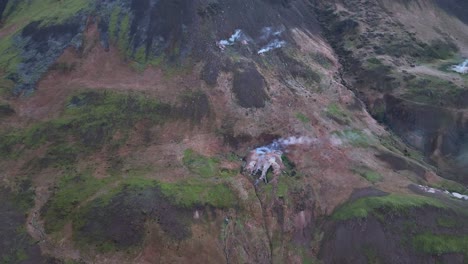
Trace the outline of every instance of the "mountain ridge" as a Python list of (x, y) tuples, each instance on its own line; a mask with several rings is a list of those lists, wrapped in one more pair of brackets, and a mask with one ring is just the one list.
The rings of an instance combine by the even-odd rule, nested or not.
[[(465, 166), (465, 97), (468, 76), (450, 71), (450, 66), (461, 63), (468, 54), (468, 33), (463, 1), (345, 1), (265, 0), (129, 1), (9, 0), (0, 5), (0, 114), (0, 176), (5, 203), (0, 218), (0, 239), (0, 263), (290, 263), (465, 263), (468, 257), (466, 216), (468, 212)], [(259, 174), (251, 175), (245, 168), (251, 152), (279, 141), (288, 143), (281, 148), (281, 172), (266, 172), (267, 184), (257, 181)]]

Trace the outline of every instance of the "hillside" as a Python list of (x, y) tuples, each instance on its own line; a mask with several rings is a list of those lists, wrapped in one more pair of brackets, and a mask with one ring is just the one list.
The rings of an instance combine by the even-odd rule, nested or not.
[(0, 2), (0, 194), (0, 263), (403, 263), (468, 263), (468, 177), (467, 98), (468, 74), (464, 73), (468, 50), (468, 2), (461, 0), (331, 0), (159, 0), (9, 0)]

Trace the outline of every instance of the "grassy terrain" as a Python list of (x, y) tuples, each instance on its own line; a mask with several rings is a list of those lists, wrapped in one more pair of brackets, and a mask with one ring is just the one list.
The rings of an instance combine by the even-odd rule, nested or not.
[(464, 90), (453, 83), (453, 82), (430, 76), (425, 76), (423, 77), (418, 77), (408, 80), (406, 85), (407, 87), (406, 92), (402, 97), (407, 99), (422, 103), (440, 105), (452, 105), (456, 106), (462, 102), (459, 102), (459, 96)]
[[(12, 73), (16, 71), (19, 64), (21, 62), (20, 51), (15, 45), (11, 36), (8, 36), (0, 38), (0, 69), (7, 73)], [(4, 78), (5, 77), (1, 76), (0, 77)], [(6, 81), (1, 81), (4, 82)]]
[(172, 200), (174, 204), (182, 207), (189, 208), (198, 205), (209, 205), (218, 208), (231, 208), (237, 205), (237, 201), (236, 196), (226, 184), (222, 183), (209, 183), (199, 181), (201, 182), (188, 182), (166, 183), (160, 183), (160, 187), (163, 193)]
[(403, 212), (413, 207), (432, 206), (441, 208), (445, 206), (437, 200), (431, 198), (420, 196), (391, 194), (383, 197), (368, 197), (359, 199), (351, 203), (347, 203), (336, 210), (332, 215), (332, 219), (337, 220), (345, 220), (353, 218), (364, 218), (371, 214), (376, 214), (376, 210), (383, 209), (387, 212)]
[(237, 201), (236, 196), (230, 188), (224, 182), (213, 182), (199, 181), (195, 180), (171, 183), (166, 183), (140, 177), (123, 178), (119, 176), (109, 177), (102, 179), (95, 178), (88, 173), (75, 173), (65, 174), (59, 181), (56, 187), (56, 191), (43, 209), (42, 214), (46, 222), (45, 226), (47, 233), (53, 233), (61, 230), (67, 222), (74, 219), (78, 220), (77, 225), (83, 225), (77, 217), (88, 210), (87, 204), (91, 202), (90, 197), (97, 196), (93, 201), (98, 201), (99, 206), (104, 207), (115, 197), (126, 191), (132, 190), (136, 192), (140, 190), (145, 190), (149, 188), (159, 188), (164, 196), (174, 205), (181, 208), (191, 208), (194, 206), (201, 206), (208, 205), (217, 208), (231, 208), (237, 205)]
[(444, 179), (444, 180), (441, 181), (435, 184), (431, 184), (431, 188), (432, 187), (440, 189), (445, 190), (452, 192), (456, 192), (462, 194), (468, 194), (468, 189), (463, 186), (463, 185), (458, 183), (454, 181)]
[(217, 159), (213, 158), (206, 157), (196, 152), (191, 149), (187, 149), (184, 153), (183, 162), (186, 167), (192, 172), (202, 177), (206, 178), (215, 177), (219, 170), (218, 165), (219, 161)]
[(73, 161), (77, 155), (97, 149), (107, 143), (120, 144), (125, 140), (125, 136), (120, 139), (112, 139), (115, 133), (120, 132), (126, 135), (136, 122), (144, 120), (154, 124), (158, 124), (165, 121), (170, 113), (170, 107), (155, 100), (149, 99), (139, 95), (123, 94), (108, 92), (85, 91), (76, 94), (69, 99), (67, 107), (59, 118), (46, 122), (36, 124), (26, 129), (21, 130), (7, 131), (0, 134), (0, 156), (7, 158), (17, 157), (25, 149), (34, 149), (46, 143), (51, 145), (47, 154), (50, 159), (66, 161)]
[(436, 219), (437, 223), (438, 226), (448, 228), (453, 228), (457, 226), (458, 224), (457, 220), (454, 218), (442, 216), (441, 216)]
[(370, 70), (373, 70), (378, 68), (384, 66), (382, 62), (382, 61), (375, 57), (371, 57), (366, 60), (365, 67), (366, 68)]
[(220, 159), (216, 157), (207, 157), (198, 153), (191, 149), (184, 150), (184, 156), (182, 160), (183, 164), (187, 167), (189, 171), (203, 178), (209, 178), (216, 177), (223, 178), (230, 177), (238, 173), (237, 172), (225, 169), (220, 169), (219, 165)]
[(378, 182), (382, 181), (383, 177), (382, 175), (368, 168), (364, 167), (355, 167), (357, 168), (353, 168), (353, 172), (359, 175), (371, 183), (374, 184)]
[(413, 244), (417, 250), (425, 253), (437, 255), (448, 253), (460, 253), (464, 254), (465, 258), (468, 257), (468, 236), (441, 235), (439, 235), (428, 233), (424, 233), (415, 236), (413, 240)]
[(93, 195), (112, 180), (109, 178), (100, 180), (94, 177), (89, 173), (77, 173), (69, 172), (60, 179), (56, 187), (57, 190), (48, 202), (43, 209), (43, 217), (45, 220), (45, 229), (47, 233), (59, 231), (70, 218), (73, 214), (77, 207), (92, 195)]

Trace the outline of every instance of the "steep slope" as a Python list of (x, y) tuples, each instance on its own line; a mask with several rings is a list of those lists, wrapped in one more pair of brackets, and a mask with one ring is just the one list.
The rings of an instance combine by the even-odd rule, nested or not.
[[(464, 123), (454, 114), (462, 111), (465, 103), (445, 90), (432, 97), (409, 89), (430, 74), (432, 83), (444, 82), (462, 94), (467, 78), (436, 68), (466, 54), (465, 24), (461, 2), (320, 1), (172, 0), (41, 1), (9, 0), (1, 11), (0, 44), (1, 99), (0, 104), (0, 178), (7, 202), (1, 208), (0, 237), (12, 237), (15, 244), (1, 238), (0, 261), (7, 263), (384, 263), (434, 262), (461, 263), (467, 260), (467, 202), (443, 191), (429, 190), (421, 185), (467, 194), (464, 185), (438, 176), (465, 181), (460, 169), (448, 171), (446, 165), (455, 153), (463, 158), (463, 151), (439, 147), (446, 143), (445, 132), (454, 139), (453, 147), (459, 147)], [(250, 150), (283, 141), (281, 175), (267, 174), (270, 184), (256, 183), (257, 176), (242, 170)], [(410, 34), (404, 13), (433, 11), (447, 19), (431, 23), (442, 28), (418, 27)], [(429, 113), (433, 118), (411, 123)], [(8, 224), (16, 221), (24, 222), (24, 227)], [(429, 144), (439, 137), (442, 145)], [(389, 42), (384, 32), (394, 32)], [(382, 124), (387, 124), (393, 132), (387, 131)]]
[[(450, 66), (462, 63), (467, 56), (468, 39), (466, 17), (454, 10), (462, 10), (466, 3), (454, 1), (406, 1), (402, 2), (382, 1), (371, 4), (364, 1), (348, 1), (319, 11), (322, 23), (327, 30), (328, 38), (340, 55), (344, 69), (347, 85), (356, 91), (369, 107), (370, 112), (380, 121), (386, 124), (409, 144), (421, 151), (431, 163), (437, 165), (443, 175), (466, 183), (464, 151), (465, 117), (467, 76), (450, 70)], [(342, 33), (343, 27), (352, 27), (344, 34)]]

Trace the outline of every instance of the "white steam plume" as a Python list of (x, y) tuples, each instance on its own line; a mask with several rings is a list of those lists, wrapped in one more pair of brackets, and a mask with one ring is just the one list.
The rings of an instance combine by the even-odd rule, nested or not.
[(276, 29), (272, 27), (264, 27), (261, 31), (261, 36), (258, 38), (261, 40), (267, 40), (271, 37), (277, 37), (281, 35), (284, 31), (285, 30), (284, 26), (283, 26)]
[(464, 74), (468, 74), (468, 59), (465, 60), (465, 61), (458, 65), (454, 65), (451, 67), (451, 71), (452, 70), (459, 73)]
[(420, 185), (418, 185), (418, 188), (425, 192), (435, 194), (444, 194), (449, 195), (455, 198), (468, 201), (468, 195), (464, 195), (456, 192), (450, 192), (446, 190), (442, 190), (426, 186)]
[(259, 50), (258, 53), (258, 54), (262, 54), (271, 51), (271, 50), (283, 47), (286, 43), (285, 41), (277, 39), (275, 39), (267, 45)]
[(234, 33), (229, 39), (225, 40), (221, 40), (217, 43), (219, 48), (223, 50), (227, 46), (235, 45), (234, 44), (239, 41), (244, 44), (247, 44), (250, 40), (250, 38), (240, 29), (236, 29)]

